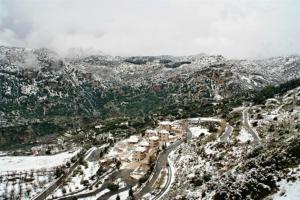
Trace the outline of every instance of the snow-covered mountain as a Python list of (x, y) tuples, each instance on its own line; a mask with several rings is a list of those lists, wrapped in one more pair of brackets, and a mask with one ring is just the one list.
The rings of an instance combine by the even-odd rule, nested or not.
[(0, 143), (5, 144), (9, 141), (30, 141), (38, 134), (42, 135), (59, 131), (66, 127), (74, 127), (81, 117), (89, 117), (143, 116), (150, 113), (171, 114), (179, 114), (183, 116), (189, 116), (195, 113), (205, 114), (214, 111), (213, 104), (238, 93), (259, 89), (268, 85), (278, 84), (288, 80), (300, 77), (300, 56), (294, 56), (279, 57), (263, 60), (230, 60), (218, 55), (200, 55), (176, 57), (172, 56), (150, 56), (126, 57), (110, 56), (95, 52), (88, 54), (73, 49), (70, 56), (63, 57), (48, 49), (30, 49), (15, 47), (8, 47), (0, 46), (0, 53), (0, 120), (1, 136)]

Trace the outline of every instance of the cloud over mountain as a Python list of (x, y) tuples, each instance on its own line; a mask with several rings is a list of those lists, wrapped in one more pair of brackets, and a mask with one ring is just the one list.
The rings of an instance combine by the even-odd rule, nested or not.
[(202, 53), (219, 54), (235, 58), (257, 58), (300, 53), (300, 28), (299, 24), (300, 3), (295, 0), (175, 0), (62, 0), (45, 0), (41, 1), (35, 0), (0, 0), (0, 45), (24, 46), (32, 48), (47, 47), (62, 53), (71, 48), (76, 47), (100, 50), (106, 53), (116, 55), (146, 55), (169, 54), (181, 55)]

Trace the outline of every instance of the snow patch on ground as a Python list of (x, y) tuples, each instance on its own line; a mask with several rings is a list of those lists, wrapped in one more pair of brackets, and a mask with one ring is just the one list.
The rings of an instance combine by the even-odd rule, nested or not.
[(279, 191), (271, 196), (273, 200), (299, 200), (300, 198), (300, 166), (296, 167), (298, 168), (290, 169), (292, 170), (288, 173), (291, 175), (292, 173), (297, 179), (294, 181), (289, 181), (289, 182), (285, 179), (283, 179), (278, 183), (279, 187)]
[(38, 87), (34, 85), (23, 85), (21, 88), (21, 93), (27, 95), (33, 95), (31, 94), (35, 95), (37, 93), (38, 89)]
[(200, 127), (191, 127), (189, 128), (192, 133), (192, 136), (195, 138), (199, 137), (201, 134), (202, 132), (204, 135), (208, 135), (212, 134), (208, 132), (208, 129)]
[(47, 168), (47, 169), (59, 166), (65, 163), (69, 160), (79, 152), (79, 150), (78, 150), (71, 153), (67, 152), (60, 153), (55, 155), (43, 156), (10, 156), (0, 157), (0, 171), (20, 171), (25, 170), (38, 169)]
[[(82, 169), (83, 173), (81, 176), (81, 174), (77, 174), (77, 175), (73, 177), (73, 176), (70, 177), (70, 181), (67, 181), (63, 188), (65, 188), (67, 192), (71, 192), (78, 191), (84, 188), (85, 186), (80, 182), (84, 180), (89, 180), (90, 184), (92, 184), (97, 180), (91, 180), (92, 176), (94, 176), (99, 168), (99, 166), (98, 162), (87, 162), (88, 166), (86, 169), (84, 166), (78, 166), (77, 169), (79, 168)], [(59, 188), (55, 191), (54, 196), (58, 197), (63, 195), (62, 190), (62, 188)], [(88, 191), (86, 190), (83, 191), (78, 193), (84, 193)]]
[(237, 138), (240, 142), (241, 143), (245, 143), (250, 140), (251, 142), (253, 139), (253, 138), (251, 134), (244, 128), (242, 128), (237, 137)]
[[(288, 182), (285, 180), (283, 180), (279, 183), (280, 187), (280, 191), (273, 195), (273, 200), (299, 200), (300, 198), (300, 180), (299, 180), (295, 182)], [(284, 193), (285, 194), (281, 195), (283, 191)]]
[(216, 154), (219, 152), (215, 150), (214, 149), (214, 145), (216, 144), (215, 140), (214, 142), (210, 142), (206, 144), (204, 149), (206, 154)]

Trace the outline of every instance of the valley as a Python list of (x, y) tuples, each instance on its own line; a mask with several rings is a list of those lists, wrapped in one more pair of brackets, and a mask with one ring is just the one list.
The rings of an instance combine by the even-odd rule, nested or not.
[(184, 56), (180, 57), (166, 56), (116, 57), (105, 55), (97, 55), (70, 57), (62, 57), (47, 49), (30, 49), (0, 46), (0, 53), (0, 126), (0, 199), (64, 200), (75, 199), (89, 200), (108, 199), (142, 199), (146, 200), (163, 199), (214, 199), (295, 199), (299, 198), (300, 134), (300, 56), (277, 57), (264, 60), (230, 60), (221, 56), (205, 55)]

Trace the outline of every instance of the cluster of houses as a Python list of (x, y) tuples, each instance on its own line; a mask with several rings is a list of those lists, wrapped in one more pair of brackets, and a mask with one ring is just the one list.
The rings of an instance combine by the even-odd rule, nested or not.
[(121, 162), (122, 168), (135, 169), (130, 175), (134, 178), (139, 178), (149, 169), (151, 161), (155, 160), (158, 150), (159, 149), (172, 143), (179, 139), (186, 137), (186, 133), (181, 127), (181, 126), (168, 121), (164, 121), (159, 124), (158, 128), (151, 130), (146, 130), (143, 134), (130, 136), (128, 139), (116, 143), (110, 153), (103, 158), (100, 162), (106, 162), (109, 160), (117, 160)]

